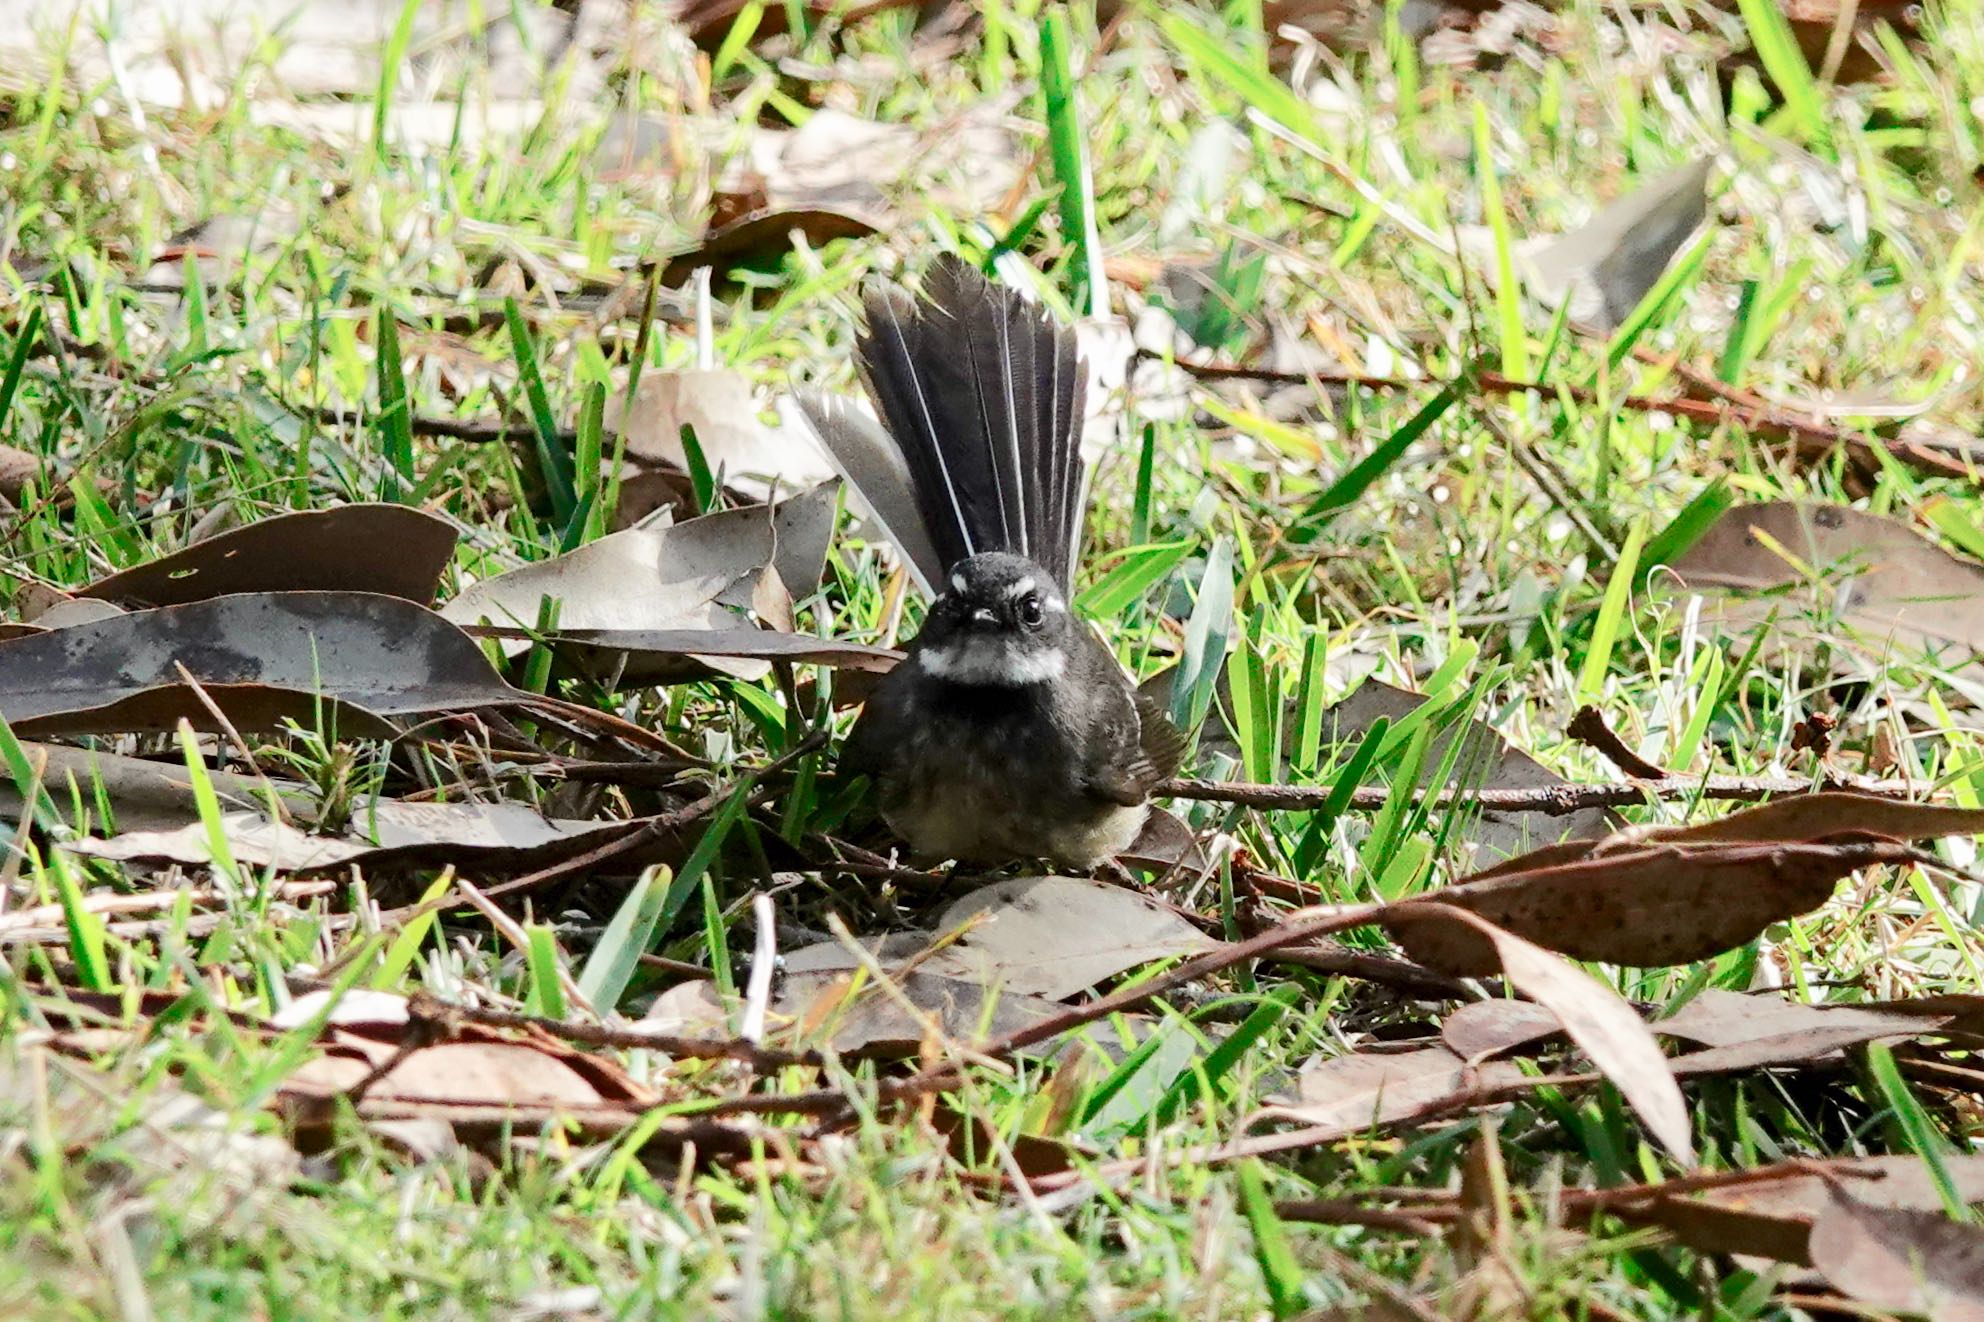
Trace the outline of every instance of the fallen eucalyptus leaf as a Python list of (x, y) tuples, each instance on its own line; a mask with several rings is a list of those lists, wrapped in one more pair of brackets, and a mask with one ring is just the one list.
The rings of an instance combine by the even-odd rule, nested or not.
[(718, 369), (643, 373), (636, 396), (629, 407), (622, 391), (608, 401), (605, 425), (608, 434), (624, 431), (628, 457), (644, 462), (665, 464), (686, 472), (688, 463), (681, 437), (683, 426), (692, 428), (705, 461), (726, 487), (763, 501), (777, 489), (809, 488), (835, 476), (809, 429), (767, 425), (750, 379), (733, 370)]
[[(1770, 924), (1823, 906), (1839, 880), (1874, 864), (1908, 862), (1913, 852), (1897, 843), (1711, 844), (1691, 847), (1662, 844), (1560, 862), (1561, 851), (1547, 850), (1540, 866), (1526, 871), (1517, 860), (1494, 869), (1491, 875), (1443, 888), (1431, 897), (1575, 959), (1641, 967), (1660, 967), (1708, 958), (1752, 940)], [(1401, 931), (1398, 938), (1413, 958), (1460, 977), (1492, 973), (1497, 963), (1490, 945), (1465, 928), (1450, 926)]]
[[(593, 837), (628, 831), (628, 822), (550, 819), (522, 803), (464, 804), (387, 801), (363, 805), (344, 834), (311, 834), (257, 812), (226, 812), (219, 823), (237, 863), (283, 872), (313, 871), (342, 866), (422, 863), (473, 864), (490, 867), (537, 863), (568, 852)], [(88, 837), (64, 843), (64, 848), (93, 857), (204, 866), (213, 862), (208, 826), (196, 821), (165, 831), (128, 831), (107, 839)]]
[(1974, 657), (1984, 649), (1984, 566), (1947, 552), (1898, 521), (1838, 506), (1773, 501), (1727, 510), (1670, 568), (1687, 589), (1721, 589), (1720, 616), (1735, 627), (1755, 627), (1775, 611), (1775, 630), (1809, 647), (1832, 644), (1876, 665), (1893, 644), (1941, 668), (1962, 673), (1967, 685), (1980, 683)]
[(428, 605), (453, 554), (457, 533), (450, 522), (410, 506), (394, 504), (353, 504), (325, 510), (290, 513), (230, 530), (164, 557), (102, 579), (79, 591), (77, 596), (139, 606), (180, 605), (228, 594), (291, 591), (329, 591), (375, 593)]
[[(1888, 1208), (1935, 1212), (1943, 1207), (1935, 1181), (1924, 1160), (1911, 1154), (1813, 1162), (1809, 1171), (1691, 1193), (1669, 1195), (1618, 1207), (1619, 1215), (1632, 1222), (1661, 1225), (1688, 1246), (1719, 1254), (1749, 1254), (1810, 1267), (1815, 1260), (1810, 1231), (1828, 1206), (1834, 1181), (1861, 1202)], [(1943, 1158), (1961, 1199), (1970, 1204), (1984, 1203), (1984, 1155), (1958, 1154)]]
[(181, 677), (182, 666), (239, 729), (273, 730), (286, 718), (311, 726), (322, 715), (346, 735), (391, 734), (392, 719), (477, 709), (528, 700), (497, 677), (474, 642), (437, 614), (399, 598), (350, 591), (241, 594), (144, 611), (0, 643), (0, 712), (21, 735), (173, 729), (182, 718), (203, 729), (215, 725), (205, 706)]
[[(734, 631), (745, 625), (764, 573), (772, 569), (787, 591), (805, 596), (819, 584), (837, 507), (838, 483), (825, 483), (770, 507), (757, 506), (723, 511), (671, 526), (631, 529), (609, 535), (570, 552), (474, 584), (441, 610), (444, 618), (465, 625), (481, 623), (502, 628), (534, 629), (545, 600), (559, 601), (558, 630)], [(768, 672), (768, 661), (699, 654), (697, 659), (722, 672), (753, 680)], [(528, 642), (506, 643), (508, 650), (525, 650)]]
[(1677, 1082), (1646, 1024), (1615, 991), (1548, 950), (1469, 912), (1441, 902), (1415, 900), (1387, 909), (1384, 924), (1410, 950), (1426, 945), (1441, 950), (1459, 932), (1468, 942), (1486, 945), (1495, 963), (1482, 972), (1500, 971), (1515, 988), (1554, 1014), (1574, 1042), (1638, 1113), (1650, 1133), (1677, 1159), (1692, 1165), (1691, 1120)]
[(1956, 1222), (1937, 1211), (1876, 1206), (1864, 1203), (1842, 1188), (1831, 1188), (1827, 1204), (1811, 1225), (1809, 1244), (1814, 1263), (1829, 1282), (1847, 1296), (1871, 1308), (1921, 1314), (1940, 1322), (1984, 1322), (1984, 1227)]
[(972, 892), (950, 905), (937, 922), (939, 932), (966, 928), (964, 935), (939, 955), (945, 973), (1014, 992), (1060, 1000), (1140, 965), (1208, 949), (1213, 942), (1178, 914), (1143, 894), (1121, 886), (1081, 878), (1050, 876), (1004, 880)]

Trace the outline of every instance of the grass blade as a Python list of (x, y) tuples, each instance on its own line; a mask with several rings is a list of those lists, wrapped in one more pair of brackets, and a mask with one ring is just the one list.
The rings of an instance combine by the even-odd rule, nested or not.
[(671, 890), (669, 870), (663, 865), (647, 868), (609, 922), (579, 976), (577, 985), (587, 1001), (602, 1013), (611, 1013), (639, 967), (639, 957), (650, 948)]
[(1645, 530), (1644, 524), (1635, 522), (1610, 580), (1594, 626), (1590, 645), (1581, 669), (1576, 691), (1579, 703), (1593, 703), (1601, 696), (1615, 646), (1637, 577)]
[(1496, 268), (1495, 293), (1502, 374), (1516, 380), (1529, 380), (1530, 362), (1527, 338), (1522, 319), (1521, 290), (1514, 263), (1513, 240), (1493, 157), (1491, 128), (1486, 105), (1478, 100), (1474, 107), (1474, 143), (1475, 171), (1483, 208), (1492, 235)]
[(1336, 512), (1351, 505), (1377, 481), (1439, 420), (1458, 398), (1458, 387), (1450, 385), (1437, 394), (1411, 418), (1367, 456), (1338, 478), (1305, 511), (1303, 521), (1325, 520)]
[(413, 438), (409, 395), (404, 373), (397, 321), (390, 308), (382, 304), (377, 312), (377, 391), (379, 408), (372, 427), (379, 434), (386, 466), (381, 482), (381, 499), (389, 502), (401, 499), (402, 491), (414, 484)]
[(569, 526), (578, 505), (573, 459), (563, 448), (530, 332), (514, 299), (505, 298), (505, 316), (520, 377), (530, 405), (537, 444), (537, 452), (555, 524), (562, 529)]
[(1053, 167), (1060, 191), (1060, 209), (1064, 242), (1073, 249), (1070, 267), (1072, 302), (1098, 317), (1107, 316), (1109, 305), (1091, 169), (1082, 127), (1073, 71), (1066, 9), (1054, 7), (1045, 14), (1041, 28), (1041, 80)]

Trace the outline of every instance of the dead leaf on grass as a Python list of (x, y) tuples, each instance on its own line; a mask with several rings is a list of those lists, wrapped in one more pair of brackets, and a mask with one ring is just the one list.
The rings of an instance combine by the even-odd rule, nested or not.
[(631, 407), (620, 391), (608, 401), (605, 425), (608, 434), (624, 431), (628, 458), (687, 471), (688, 464), (681, 431), (686, 426), (692, 428), (705, 461), (726, 487), (764, 501), (776, 490), (806, 489), (831, 479), (835, 474), (808, 428), (768, 424), (761, 414), (765, 411), (749, 378), (727, 369), (643, 373)]
[(1554, 1013), (1576, 1045), (1618, 1089), (1660, 1143), (1679, 1160), (1692, 1164), (1693, 1154), (1689, 1116), (1678, 1085), (1651, 1033), (1634, 1010), (1614, 991), (1553, 953), (1468, 911), (1429, 901), (1411, 901), (1388, 909), (1383, 922), (1409, 951), (1427, 945), (1437, 950), (1454, 944), (1453, 934), (1461, 934), (1469, 944), (1485, 946), (1495, 963), (1481, 972), (1500, 971), (1519, 991)]
[[(552, 819), (521, 803), (462, 804), (385, 801), (362, 806), (345, 833), (313, 834), (255, 811), (224, 813), (220, 826), (237, 863), (284, 872), (314, 871), (351, 865), (474, 864), (489, 868), (533, 865), (576, 850), (596, 836), (629, 831), (629, 822)], [(205, 867), (213, 861), (208, 826), (195, 820), (170, 830), (126, 831), (107, 839), (88, 837), (64, 843), (64, 848), (92, 857)]]
[[(441, 616), (456, 623), (534, 629), (545, 601), (558, 601), (557, 630), (732, 631), (746, 626), (766, 570), (775, 572), (785, 591), (803, 596), (818, 586), (837, 508), (839, 483), (825, 483), (777, 504), (721, 511), (679, 524), (614, 533), (572, 551), (477, 583), (445, 606)], [(711, 668), (746, 679), (757, 679), (770, 670), (767, 660), (696, 653)], [(506, 643), (506, 650), (522, 651), (528, 642)]]
[(1662, 277), (1673, 258), (1707, 217), (1706, 185), (1714, 157), (1703, 157), (1642, 182), (1570, 232), (1524, 239), (1515, 246), (1517, 267), (1526, 290), (1552, 313), (1568, 298), (1571, 323), (1605, 335), (1618, 328)]
[[(1641, 967), (1690, 963), (1747, 943), (1771, 924), (1823, 906), (1839, 880), (1869, 865), (1910, 862), (1912, 851), (1902, 845), (1876, 842), (1739, 844), (1680, 847), (1666, 843), (1561, 862), (1564, 850), (1547, 850), (1535, 869), (1524, 869), (1521, 859), (1499, 866), (1486, 876), (1444, 888), (1431, 897), (1575, 959)], [(1400, 942), (1416, 960), (1460, 976), (1480, 976), (1494, 971), (1494, 951), (1468, 929), (1449, 926), (1399, 932)]]
[(1885, 1207), (1864, 1203), (1841, 1187), (1832, 1187), (1826, 1205), (1811, 1226), (1809, 1245), (1814, 1263), (1829, 1282), (1847, 1296), (1871, 1308), (1921, 1314), (1941, 1322), (1984, 1322), (1984, 1228), (1951, 1220), (1939, 1211)]
[[(1430, 1046), (1402, 1052), (1354, 1052), (1308, 1062), (1298, 1075), (1295, 1101), (1270, 1107), (1264, 1114), (1309, 1125), (1340, 1129), (1346, 1136), (1439, 1109), (1449, 1098), (1457, 1101), (1473, 1093), (1482, 1076), (1444, 1046)], [(1497, 1075), (1511, 1066), (1502, 1066), (1491, 1072)]]
[(241, 594), (131, 613), (67, 629), (0, 642), (0, 711), (19, 734), (32, 735), (172, 730), (182, 718), (205, 730), (215, 724), (205, 705), (181, 679), (182, 666), (241, 730), (275, 730), (288, 718), (307, 726), (335, 718), (342, 735), (390, 735), (393, 719), (470, 710), (526, 700), (497, 676), (475, 643), (436, 613), (399, 598), (356, 592), (286, 592)]
[(788, 975), (772, 1009), (790, 1025), (800, 1046), (828, 1039), (836, 1052), (850, 1056), (900, 1056), (919, 1051), (933, 1026), (949, 1039), (971, 1046), (1028, 1027), (1062, 1010), (1059, 1005), (1043, 998), (987, 988), (978, 983), (918, 968), (894, 978), (894, 994), (871, 979), (843, 970), (827, 969)]
[(1687, 588), (1721, 590), (1721, 617), (1734, 626), (1755, 627), (1776, 610), (1775, 630), (1811, 646), (1828, 642), (1877, 663), (1892, 642), (1939, 667), (1967, 673), (1969, 683), (1980, 682), (1974, 656), (1984, 649), (1984, 566), (1946, 551), (1896, 520), (1832, 505), (1772, 502), (1735, 508), (1722, 515), (1670, 568)]
[(1207, 950), (1214, 943), (1184, 918), (1150, 897), (1122, 886), (1081, 878), (1051, 876), (1002, 880), (970, 893), (949, 906), (937, 923), (940, 932), (966, 927), (965, 934), (939, 955), (944, 972), (993, 987), (1060, 1000), (1143, 964)]
[(1506, 999), (1491, 999), (1464, 1004), (1447, 1015), (1441, 1025), (1441, 1037), (1448, 1049), (1464, 1060), (1473, 1062), (1536, 1043), (1562, 1033), (1562, 1025), (1555, 1015), (1545, 1008), (1532, 1002)]
[(668, 682), (706, 676), (713, 669), (706, 657), (733, 661), (782, 662), (822, 666), (877, 675), (889, 673), (904, 656), (898, 651), (804, 634), (754, 628), (721, 628), (706, 631), (687, 629), (631, 630), (561, 630), (548, 640), (560, 656), (583, 672), (604, 679), (617, 678), (624, 682)]
[(334, 591), (376, 593), (428, 605), (453, 554), (458, 532), (450, 522), (407, 505), (367, 503), (281, 515), (228, 531), (151, 562), (104, 578), (78, 591), (77, 596), (133, 606), (168, 606), (200, 601), (227, 594), (290, 591)]

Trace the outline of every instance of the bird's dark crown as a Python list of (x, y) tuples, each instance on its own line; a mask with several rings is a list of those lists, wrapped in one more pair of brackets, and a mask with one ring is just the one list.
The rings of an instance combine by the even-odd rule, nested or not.
[(1037, 683), (1060, 676), (1068, 664), (1064, 645), (1071, 624), (1067, 604), (1046, 569), (1024, 557), (1006, 552), (988, 552), (962, 559), (946, 574), (945, 590), (934, 603), (918, 642), (922, 667), (937, 677), (961, 683), (1004, 687)]

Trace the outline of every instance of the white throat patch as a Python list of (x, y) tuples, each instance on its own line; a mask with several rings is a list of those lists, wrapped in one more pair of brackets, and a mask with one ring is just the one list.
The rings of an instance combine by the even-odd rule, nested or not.
[(980, 637), (964, 637), (918, 652), (918, 664), (932, 676), (962, 684), (1001, 687), (1020, 687), (1056, 679), (1066, 672), (1067, 659), (1060, 646), (1023, 652), (1006, 640)]

